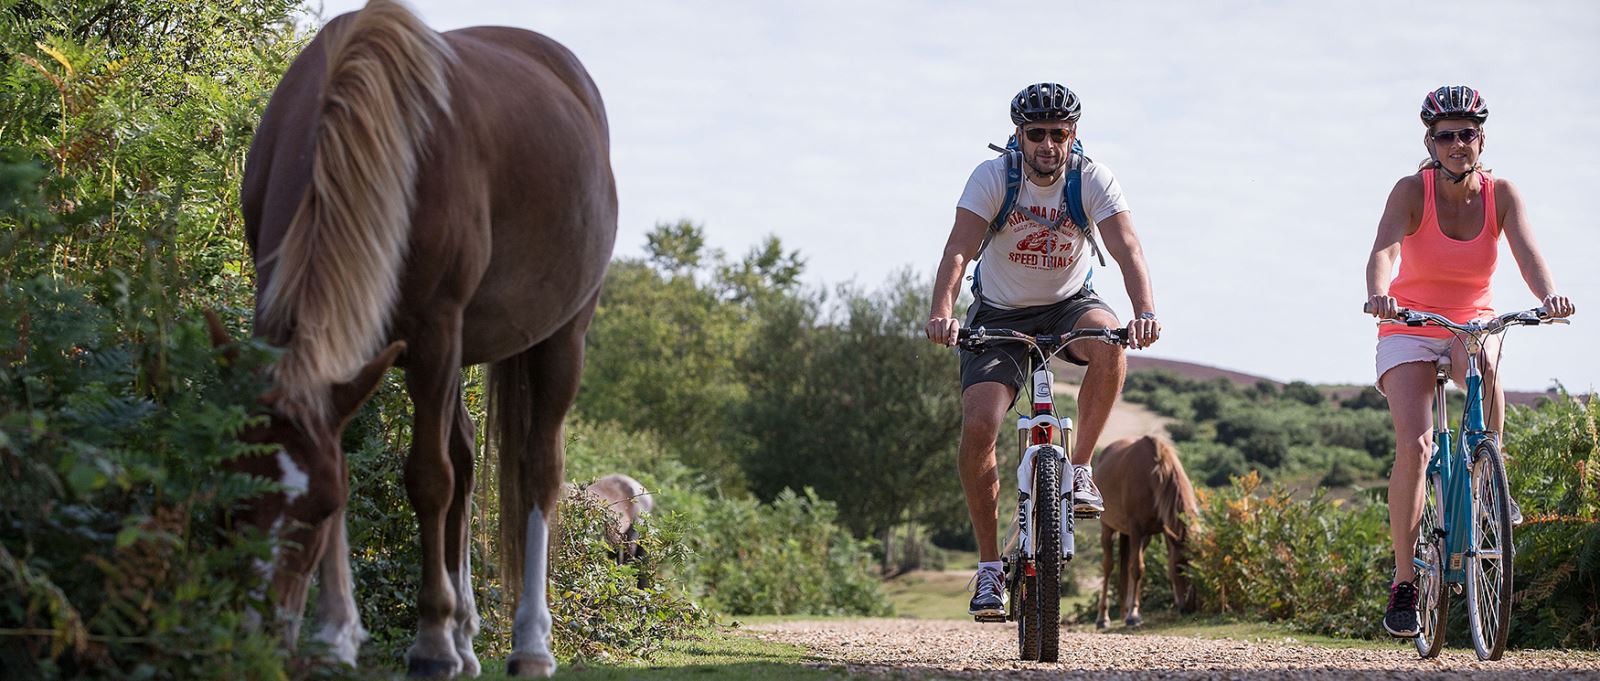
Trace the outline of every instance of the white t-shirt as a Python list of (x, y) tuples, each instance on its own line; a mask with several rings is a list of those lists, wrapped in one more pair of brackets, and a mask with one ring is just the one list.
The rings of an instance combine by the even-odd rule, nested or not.
[[(1019, 213), (1024, 209), (1049, 222), (1055, 222), (1066, 183), (1065, 172), (1051, 185), (1043, 188), (1024, 178), (1012, 213), (982, 255), (977, 276), (985, 302), (1004, 309), (1053, 304), (1079, 292), (1089, 275), (1094, 251), (1068, 216), (1055, 232)], [(991, 224), (1002, 205), (1005, 192), (1006, 157), (1002, 155), (982, 163), (972, 172), (957, 206), (969, 210)], [(1105, 166), (1087, 160), (1082, 167), (1082, 194), (1084, 213), (1096, 223), (1129, 209), (1122, 192), (1111, 171)]]

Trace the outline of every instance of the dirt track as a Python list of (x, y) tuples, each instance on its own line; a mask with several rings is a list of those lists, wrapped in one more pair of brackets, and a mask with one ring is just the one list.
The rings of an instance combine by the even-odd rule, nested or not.
[(1418, 660), (1414, 649), (1397, 643), (1393, 649), (1333, 648), (1277, 642), (1086, 632), (1063, 632), (1061, 664), (1022, 663), (1016, 660), (1016, 629), (1011, 625), (938, 620), (864, 619), (760, 624), (744, 628), (744, 635), (802, 646), (812, 652), (824, 666), (843, 668), (852, 674), (918, 679), (969, 678), (1048, 679), (1077, 678), (1110, 679), (1175, 679), (1222, 678), (1237, 679), (1454, 678), (1600, 678), (1600, 654), (1555, 651), (1509, 652), (1501, 662), (1478, 662), (1470, 651), (1448, 650), (1437, 660)]

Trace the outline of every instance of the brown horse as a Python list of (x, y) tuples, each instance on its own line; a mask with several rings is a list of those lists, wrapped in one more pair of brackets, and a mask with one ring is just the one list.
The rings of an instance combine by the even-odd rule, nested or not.
[(1155, 535), (1165, 535), (1168, 549), (1168, 572), (1177, 607), (1182, 612), (1190, 612), (1194, 604), (1192, 586), (1186, 574), (1188, 523), (1197, 513), (1195, 494), (1172, 444), (1165, 439), (1147, 435), (1140, 438), (1125, 438), (1105, 447), (1094, 467), (1094, 479), (1104, 496), (1105, 510), (1100, 519), (1103, 555), (1103, 580), (1099, 603), (1098, 629), (1109, 626), (1108, 604), (1115, 543), (1121, 546), (1121, 611), (1128, 626), (1140, 626), (1139, 600), (1144, 568), (1144, 551)]
[(617, 206), (605, 114), (596, 88), (573, 54), (545, 36), (512, 28), (478, 27), (437, 34), (392, 0), (372, 0), (362, 11), (334, 18), (294, 61), (272, 97), (253, 141), (241, 191), (247, 236), (257, 267), (256, 332), (285, 350), (272, 369), (271, 427), (250, 435), (283, 447), (275, 459), (251, 464), (273, 468), (292, 490), (258, 505), (256, 519), (292, 541), (269, 570), (292, 646), (313, 565), (319, 564), (323, 583), (317, 637), (352, 664), (363, 634), (350, 591), (344, 519), (347, 483), (339, 432), (391, 363), (403, 368), (414, 411), (413, 443), (405, 471), (406, 490), (419, 519), (422, 556), (418, 635), (406, 655), (412, 676), (478, 674), (472, 640), (479, 628), (468, 556), (474, 428), (461, 399), (460, 367), (489, 362), (489, 428), (500, 459), (503, 576), (517, 603), (508, 674), (546, 676), (554, 672), (546, 591), (548, 527), (563, 477), (562, 423), (579, 387), (584, 340), (614, 243)]
[(642, 515), (654, 511), (654, 497), (636, 480), (624, 474), (611, 474), (597, 480), (585, 489), (585, 493), (604, 503), (612, 522), (608, 528), (605, 540), (619, 563), (632, 562), (642, 557), (643, 549), (638, 542), (638, 532), (635, 526)]

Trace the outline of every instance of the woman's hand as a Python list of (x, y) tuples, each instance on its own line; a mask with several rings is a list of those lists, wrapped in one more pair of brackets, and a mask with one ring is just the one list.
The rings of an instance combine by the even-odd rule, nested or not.
[(1575, 313), (1575, 307), (1570, 300), (1565, 296), (1553, 293), (1543, 298), (1543, 306), (1550, 317), (1559, 318), (1567, 317)]
[(1400, 308), (1393, 297), (1385, 294), (1375, 294), (1370, 296), (1365, 310), (1375, 317), (1382, 319), (1392, 319), (1396, 317)]

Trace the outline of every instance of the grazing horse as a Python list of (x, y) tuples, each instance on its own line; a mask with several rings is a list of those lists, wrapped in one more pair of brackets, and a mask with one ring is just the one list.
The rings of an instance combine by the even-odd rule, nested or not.
[(638, 533), (635, 526), (641, 516), (654, 510), (653, 496), (636, 480), (624, 474), (611, 474), (597, 480), (586, 488), (585, 492), (604, 503), (612, 521), (605, 538), (619, 564), (633, 562), (643, 557), (644, 552), (638, 541)]
[(1139, 602), (1144, 569), (1144, 552), (1153, 536), (1164, 534), (1168, 549), (1168, 573), (1179, 612), (1192, 612), (1194, 601), (1191, 582), (1185, 573), (1188, 562), (1187, 552), (1188, 522), (1198, 513), (1195, 494), (1172, 444), (1165, 439), (1148, 435), (1140, 438), (1125, 438), (1106, 447), (1094, 467), (1094, 480), (1104, 495), (1105, 509), (1100, 519), (1103, 556), (1103, 581), (1099, 601), (1098, 629), (1109, 626), (1108, 604), (1115, 544), (1121, 547), (1121, 609), (1126, 626), (1142, 625)]
[(474, 425), (462, 402), (460, 367), (488, 362), (489, 439), (499, 454), (502, 575), (517, 604), (508, 675), (547, 676), (555, 671), (547, 595), (548, 531), (564, 473), (561, 425), (579, 387), (584, 341), (615, 239), (617, 203), (609, 156), (608, 126), (597, 89), (574, 55), (547, 37), (515, 28), (477, 27), (437, 34), (392, 0), (372, 0), (363, 10), (332, 19), (293, 62), (269, 102), (246, 162), (242, 193), (246, 232), (257, 270), (256, 333), (285, 350), (270, 370), (274, 386), (265, 398), (272, 425), (250, 436), (282, 447), (270, 462), (290, 491), (269, 501), (257, 521), (291, 540), (268, 569), (292, 646), (313, 565), (320, 565), (319, 639), (352, 664), (363, 635), (350, 588), (344, 517), (348, 481), (339, 441), (343, 426), (391, 363), (403, 368), (415, 419), (404, 484), (420, 525), (422, 557), (417, 636), (405, 655), (412, 676), (476, 675), (481, 670), (472, 645), (479, 626), (469, 566), (469, 505), (473, 492)]

